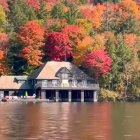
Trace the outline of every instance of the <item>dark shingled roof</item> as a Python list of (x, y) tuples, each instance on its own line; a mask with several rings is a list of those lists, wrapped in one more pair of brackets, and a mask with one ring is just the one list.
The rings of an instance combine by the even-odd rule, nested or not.
[(29, 78), (30, 79), (58, 79), (60, 78), (56, 77), (56, 74), (61, 68), (66, 67), (72, 74), (75, 79), (87, 79), (92, 80), (92, 78), (91, 78), (76, 66), (73, 64), (69, 62), (62, 62), (50, 61), (46, 63), (41, 66), (35, 71), (33, 72)]

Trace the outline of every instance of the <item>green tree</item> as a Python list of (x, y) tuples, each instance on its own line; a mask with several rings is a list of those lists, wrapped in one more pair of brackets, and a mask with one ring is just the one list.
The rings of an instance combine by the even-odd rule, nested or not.
[(115, 90), (120, 92), (124, 92), (125, 86), (125, 81), (124, 74), (125, 66), (131, 59), (133, 54), (131, 49), (124, 41), (122, 35), (119, 35), (117, 38), (118, 40), (116, 44), (114, 41), (108, 40), (106, 44), (107, 46), (107, 48), (106, 48), (109, 53), (111, 58), (112, 58), (113, 62), (112, 63), (112, 69), (109, 74), (105, 77), (103, 77), (105, 83), (107, 87), (113, 90)]
[(17, 31), (18, 30), (20, 26), (24, 25), (27, 21), (32, 20), (38, 19), (37, 18), (35, 13), (35, 9), (32, 7), (27, 5), (26, 1), (24, 0), (15, 0), (13, 1), (9, 4), (9, 6), (10, 12), (8, 16), (9, 22), (10, 24), (14, 26), (15, 31)]
[(61, 19), (65, 17), (64, 6), (64, 5), (60, 3), (55, 5), (54, 5), (51, 11), (51, 17), (57, 19)]
[(75, 24), (76, 23), (76, 19), (77, 19), (82, 17), (78, 9), (77, 5), (76, 5), (73, 3), (68, 3), (67, 5), (69, 9), (66, 13), (66, 18), (69, 24)]

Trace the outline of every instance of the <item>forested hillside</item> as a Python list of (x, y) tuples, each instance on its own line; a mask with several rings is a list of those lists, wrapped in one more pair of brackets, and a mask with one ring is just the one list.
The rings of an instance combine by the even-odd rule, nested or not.
[(0, 0), (0, 75), (28, 75), (43, 63), (50, 60), (61, 61), (70, 61), (85, 71), (99, 82), (101, 87), (101, 98), (105, 98), (111, 100), (115, 100), (115, 98), (133, 97), (139, 98), (140, 94), (140, 12), (139, 1), (130, 0), (112, 1), (107, 2), (102, 0), (101, 1), (81, 0)]

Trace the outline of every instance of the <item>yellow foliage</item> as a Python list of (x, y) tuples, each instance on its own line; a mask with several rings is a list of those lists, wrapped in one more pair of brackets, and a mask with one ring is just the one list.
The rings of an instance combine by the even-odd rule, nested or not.
[(2, 26), (3, 25), (6, 23), (6, 15), (3, 7), (0, 5), (0, 32), (2, 32), (3, 31)]
[(104, 47), (105, 43), (104, 36), (102, 35), (97, 34), (97, 35), (92, 38), (93, 37), (87, 36), (82, 40), (79, 40), (73, 54), (74, 63), (78, 66), (81, 66), (83, 64), (86, 53), (87, 54), (97, 50), (98, 49), (105, 49), (105, 45)]
[(87, 36), (82, 40), (78, 41), (78, 42), (73, 54), (74, 62), (77, 66), (81, 66), (84, 61), (84, 56), (89, 53), (93, 51), (97, 51), (95, 50), (102, 48), (102, 49), (106, 48), (104, 46), (105, 42), (104, 41), (104, 37), (100, 35), (97, 35), (93, 38), (89, 36)]
[(78, 25), (83, 27), (85, 30), (90, 31), (93, 27), (92, 22), (86, 19), (77, 19), (77, 23)]
[(73, 56), (74, 60), (74, 63), (78, 66), (80, 66), (84, 60), (84, 58), (85, 54), (86, 54), (92, 51), (94, 42), (94, 38), (93, 40), (92, 38), (88, 36), (83, 39), (84, 40), (79, 41), (77, 46), (74, 52)]
[(105, 49), (105, 45), (104, 47), (105, 43), (104, 36), (99, 34), (97, 34), (94, 38), (95, 42), (93, 48), (94, 46), (94, 50), (96, 50), (100, 48)]
[(100, 92), (99, 100), (104, 101), (115, 101), (119, 96), (120, 95), (116, 92), (112, 91), (102, 88), (101, 87)]
[(137, 17), (140, 16), (139, 7), (137, 3), (135, 2), (137, 1), (131, 0), (123, 0), (120, 4), (120, 9), (121, 7), (123, 11), (124, 9), (124, 11), (134, 15)]

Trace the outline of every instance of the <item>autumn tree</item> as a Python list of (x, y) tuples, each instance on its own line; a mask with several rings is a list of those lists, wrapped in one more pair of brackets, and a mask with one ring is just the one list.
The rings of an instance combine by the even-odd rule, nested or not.
[(90, 68), (91, 73), (97, 78), (99, 77), (99, 75), (103, 74), (107, 74), (111, 69), (112, 60), (109, 56), (107, 52), (101, 49), (99, 50), (95, 50), (97, 51), (91, 52), (92, 53), (86, 55), (85, 58), (85, 68), (86, 66), (89, 70)]
[(91, 8), (86, 7), (81, 9), (81, 12), (84, 17), (91, 20), (93, 25), (94, 30), (96, 30), (100, 28), (104, 19), (105, 5), (101, 4), (96, 4), (98, 5), (94, 6)]
[(29, 5), (37, 9), (40, 9), (40, 4), (39, 0), (26, 0), (26, 1), (28, 4)]
[(72, 43), (69, 39), (67, 35), (61, 32), (53, 32), (49, 34), (47, 38), (46, 45), (47, 55), (47, 57), (48, 55), (51, 60), (62, 61), (68, 60), (72, 55)]
[(20, 30), (19, 35), (21, 40), (23, 44), (21, 54), (20, 52), (20, 56), (26, 59), (29, 65), (34, 66), (38, 66), (42, 64), (41, 60), (44, 55), (42, 49), (41, 51), (41, 47), (45, 44), (43, 43), (44, 39), (44, 31), (37, 22), (33, 21), (28, 22), (26, 25), (25, 25), (20, 28)]
[(73, 60), (74, 64), (78, 65), (76, 66), (81, 66), (83, 64), (84, 60), (84, 56), (91, 52), (91, 50), (92, 52), (94, 48), (93, 48), (95, 41), (94, 39), (88, 36), (83, 39), (84, 40), (78, 41), (78, 43), (73, 52)]
[(7, 34), (5, 33), (0, 33), (0, 75), (2, 75), (7, 74), (8, 70), (7, 64), (6, 60), (7, 62), (7, 54), (9, 47), (9, 38)]
[(2, 0), (0, 1), (0, 5), (2, 5), (5, 9), (9, 11), (9, 7), (7, 1), (8, 0)]
[(4, 25), (5, 25), (7, 21), (6, 18), (6, 14), (3, 7), (0, 5), (0, 32), (4, 31)]
[(97, 34), (99, 35), (92, 36), (94, 37), (87, 36), (83, 38), (84, 39), (78, 41), (77, 45), (74, 49), (73, 54), (73, 59), (74, 63), (78, 66), (81, 66), (83, 64), (84, 60), (84, 56), (87, 55), (87, 54), (100, 49), (105, 49), (105, 48), (104, 44), (105, 46), (104, 36)]
[(76, 46), (78, 42), (79, 41), (83, 39), (83, 38), (87, 36), (87, 35), (86, 31), (82, 28), (76, 25), (68, 25), (64, 27), (62, 31), (64, 35), (65, 33), (74, 44)]
[(134, 54), (133, 58), (129, 62), (125, 64), (124, 77), (125, 83), (126, 81), (125, 88), (125, 93), (129, 96), (131, 96), (140, 97), (140, 88), (138, 80), (139, 82), (140, 78), (140, 75), (139, 77), (140, 73), (140, 62), (138, 58), (137, 53), (134, 53)]

